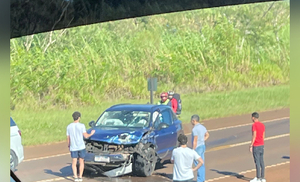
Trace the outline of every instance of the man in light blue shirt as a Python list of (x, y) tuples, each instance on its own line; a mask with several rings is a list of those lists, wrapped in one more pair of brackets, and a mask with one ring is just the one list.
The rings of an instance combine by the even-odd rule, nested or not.
[[(172, 153), (171, 162), (174, 163), (173, 172), (173, 181), (176, 182), (192, 182), (193, 180), (194, 176), (193, 172), (200, 168), (200, 167), (203, 163), (203, 161), (199, 155), (193, 150), (187, 147), (187, 138), (184, 134), (180, 134), (178, 138), (178, 141), (180, 145), (180, 147), (174, 149)], [(193, 168), (192, 169), (193, 163), (193, 161), (198, 161), (197, 167)]]
[[(72, 168), (75, 180), (76, 181), (82, 181), (82, 176), (84, 169), (84, 158), (86, 153), (86, 149), (83, 137), (88, 138), (94, 134), (95, 130), (91, 130), (91, 134), (87, 134), (86, 129), (84, 124), (80, 123), (79, 123), (81, 116), (82, 115), (78, 112), (74, 112), (72, 115), (74, 122), (68, 125), (67, 128), (67, 136), (68, 146), (71, 154), (72, 162)], [(79, 158), (79, 176), (78, 178), (77, 169), (77, 160)]]
[[(205, 142), (208, 139), (209, 135), (208, 131), (207, 130), (204, 126), (200, 124), (200, 117), (197, 115), (193, 115), (191, 118), (191, 122), (193, 126), (192, 133), (192, 148), (200, 155), (204, 162), (205, 160), (204, 154), (206, 149)], [(198, 169), (197, 174), (197, 182), (204, 182), (205, 180), (205, 165), (203, 165)], [(195, 161), (195, 165), (197, 165), (197, 163), (199, 162)]]

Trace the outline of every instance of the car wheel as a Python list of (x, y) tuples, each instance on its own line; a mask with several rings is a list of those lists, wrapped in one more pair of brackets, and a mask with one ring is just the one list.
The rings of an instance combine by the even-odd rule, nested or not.
[(138, 176), (146, 177), (151, 176), (155, 168), (157, 160), (156, 154), (154, 149), (150, 147), (144, 150), (144, 152), (145, 156), (143, 158), (141, 155), (137, 154), (135, 157), (133, 165), (133, 173)]
[(14, 172), (16, 169), (17, 163), (18, 165), (17, 157), (13, 151), (11, 149), (10, 154), (10, 169)]

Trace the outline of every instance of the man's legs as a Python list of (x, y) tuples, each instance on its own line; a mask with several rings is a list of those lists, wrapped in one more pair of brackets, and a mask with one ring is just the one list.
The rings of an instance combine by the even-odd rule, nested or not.
[[(203, 164), (197, 171), (197, 182), (204, 182), (205, 180), (205, 164)], [(205, 154), (205, 147), (206, 149), (205, 145), (200, 145), (202, 146), (198, 146), (195, 151), (196, 151), (201, 158), (202, 158), (204, 163), (205, 163), (204, 152)], [(198, 163), (197, 161), (194, 162), (196, 166)]]
[(265, 177), (265, 172), (264, 157), (264, 146), (260, 146), (260, 160), (261, 174), (261, 178), (264, 179)]
[(256, 175), (257, 179), (260, 179), (261, 175), (260, 168), (261, 163), (259, 162), (261, 161), (260, 156), (261, 158), (259, 147), (253, 147), (253, 152), (252, 150), (253, 154), (254, 160), (256, 167)]
[(71, 151), (72, 165), (72, 169), (75, 180), (78, 178), (77, 171), (77, 165), (78, 151)]
[(84, 169), (84, 160), (86, 152), (86, 150), (84, 149), (80, 151), (79, 152), (79, 180), (82, 181), (82, 177)]

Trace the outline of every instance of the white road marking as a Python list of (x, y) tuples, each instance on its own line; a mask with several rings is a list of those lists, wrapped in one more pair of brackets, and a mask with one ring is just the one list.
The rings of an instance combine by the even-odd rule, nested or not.
[[(285, 137), (286, 136), (290, 136), (289, 132), (288, 134), (286, 134), (278, 135), (266, 138), (265, 137), (265, 141), (278, 138)], [(230, 145), (230, 147), (240, 146), (241, 145), (249, 144), (252, 142), (250, 141), (248, 142), (246, 142), (235, 144)]]
[(67, 177), (62, 177), (45, 180), (37, 181), (34, 182), (48, 182), (57, 181), (64, 180), (68, 179), (73, 181), (74, 179), (74, 178), (70, 176), (65, 176)]
[[(231, 175), (228, 175), (220, 177), (207, 180), (207, 182), (210, 182), (220, 180), (225, 178), (232, 177)], [(273, 167), (279, 166), (290, 163), (290, 161), (286, 161), (288, 162), (279, 163), (274, 165), (266, 166), (265, 168), (267, 169)], [(252, 172), (256, 171), (256, 169), (250, 169), (252, 170), (248, 170), (240, 172), (239, 175)]]
[[(216, 151), (224, 149), (226, 149), (243, 145), (250, 144), (250, 142), (245, 142), (241, 143), (235, 144), (224, 146), (217, 147), (215, 148), (220, 148), (215, 150), (212, 149), (206, 152), (207, 153), (212, 151)], [(65, 176), (67, 177), (62, 177), (50, 179), (38, 181), (34, 181), (37, 182), (47, 182), (58, 181), (66, 179), (74, 180), (72, 176)], [(284, 134), (271, 137), (265, 138), (265, 141), (280, 138), (285, 137), (290, 135), (289, 132), (288, 134)], [(217, 178), (211, 179), (206, 182), (209, 182), (214, 181), (226, 178), (231, 176), (232, 175), (228, 175)], [(277, 166), (282, 165), (288, 163), (289, 163), (289, 161), (287, 162), (281, 163), (273, 165), (267, 166), (266, 168), (274, 167)], [(238, 174), (242, 174), (254, 171), (256, 170), (254, 169), (250, 170), (249, 170), (241, 172)]]
[[(246, 142), (245, 142), (234, 144), (222, 146), (219, 146), (208, 150), (207, 152), (222, 150), (223, 149), (235, 147), (244, 145), (249, 144), (252, 142), (250, 141)], [(278, 135), (270, 137), (264, 139), (264, 141), (266, 141), (270, 140), (284, 137), (289, 136), (291, 135), (288, 133), (286, 134)]]
[[(254, 123), (249, 122), (248, 124), (244, 124), (232, 126), (220, 128), (209, 130), (207, 131), (210, 132), (222, 130), (234, 128), (246, 126), (252, 125)], [(267, 123), (271, 122), (280, 121), (285, 119), (289, 119), (291, 117), (282, 117), (284, 118), (280, 118), (271, 120), (262, 121), (262, 123)], [(187, 135), (191, 135), (191, 133), (187, 133), (189, 134), (185, 134)]]
[(33, 161), (38, 160), (50, 158), (63, 156), (68, 155), (70, 155), (70, 153), (63, 153), (65, 154), (61, 154), (48, 156), (36, 158), (31, 159), (23, 160), (23, 162)]
[[(34, 182), (47, 182), (58, 181), (67, 179), (72, 180), (73, 180), (73, 177), (69, 176), (65, 176), (67, 177), (60, 177), (51, 179), (36, 181)], [(228, 175), (220, 177), (207, 180), (207, 182), (211, 182), (219, 180), (230, 177), (232, 177), (231, 175)], [(291, 162), (289, 161), (281, 163), (280, 163), (264, 167), (266, 168), (266, 169), (279, 166), (281, 165), (288, 164)], [(256, 171), (256, 169), (250, 169), (252, 170), (248, 170), (240, 172), (239, 175), (248, 173)], [(168, 181), (172, 181), (168, 178), (162, 177), (168, 180)]]
[[(68, 155), (71, 153), (62, 153), (64, 154), (60, 154), (48, 156), (36, 158), (24, 160), (22, 161), (25, 162), (37, 160), (46, 159), (54, 157), (58, 157)], [(210, 130), (208, 130), (209, 132), (223, 130), (233, 128), (245, 126), (252, 125), (252, 123), (248, 123), (250, 124), (245, 124), (232, 126), (226, 127)], [(281, 118), (272, 120), (268, 120), (261, 122), (264, 123), (272, 122), (276, 121), (280, 121), (284, 119), (289, 119), (289, 117), (285, 117)], [(191, 133), (187, 133), (189, 134), (185, 134), (187, 135), (191, 135)], [(239, 145), (241, 145), (240, 143)]]

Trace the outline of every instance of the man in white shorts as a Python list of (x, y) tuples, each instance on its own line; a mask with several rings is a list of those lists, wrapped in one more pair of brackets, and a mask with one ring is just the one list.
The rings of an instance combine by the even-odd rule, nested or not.
[[(178, 141), (180, 145), (178, 148), (174, 149), (172, 153), (171, 162), (174, 163), (173, 172), (173, 181), (176, 182), (192, 182), (194, 177), (194, 176), (193, 172), (198, 170), (201, 166), (204, 163), (202, 159), (197, 153), (197, 152), (187, 147), (187, 136), (180, 134), (178, 138)], [(193, 164), (194, 160), (198, 162), (196, 167), (194, 168), (193, 169)]]

